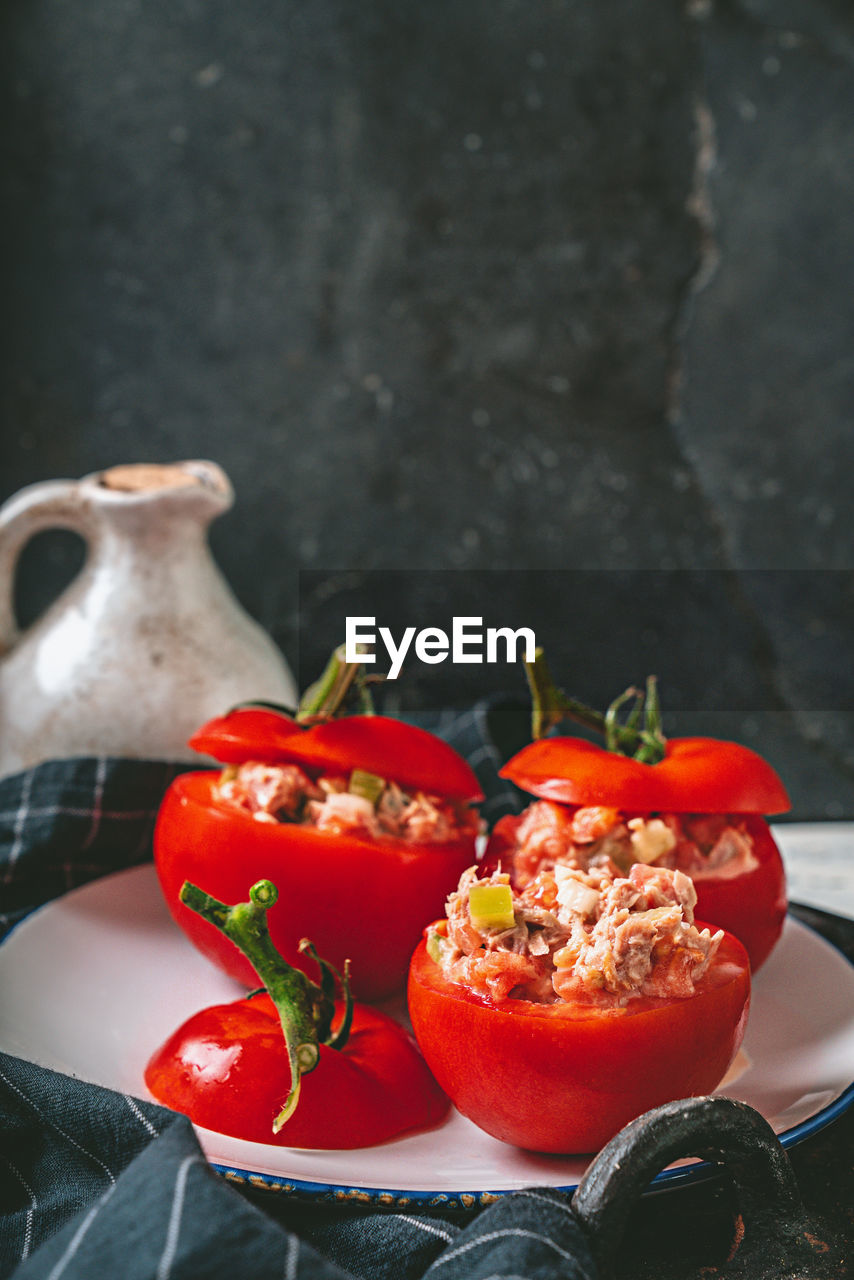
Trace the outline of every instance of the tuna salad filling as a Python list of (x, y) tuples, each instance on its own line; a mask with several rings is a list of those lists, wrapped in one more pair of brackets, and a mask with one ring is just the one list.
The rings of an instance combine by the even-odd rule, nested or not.
[(515, 832), (516, 845), (511, 851), (513, 881), (522, 889), (543, 870), (563, 866), (584, 871), (612, 867), (624, 873), (635, 863), (682, 871), (697, 881), (708, 875), (724, 879), (744, 874), (758, 865), (752, 839), (738, 815), (700, 815), (668, 813), (633, 815), (603, 806), (572, 808), (547, 801), (534, 801), (525, 812)]
[(404, 789), (396, 783), (357, 769), (348, 776), (321, 776), (312, 778), (296, 764), (274, 765), (251, 761), (224, 769), (216, 786), (218, 797), (261, 823), (302, 825), (333, 834), (349, 833), (372, 838), (390, 837), (415, 843), (443, 843), (478, 834), (479, 817), (466, 804)]
[(466, 871), (447, 903), (447, 917), (428, 935), (428, 949), (446, 979), (495, 1000), (515, 998), (547, 1004), (568, 1003), (620, 1008), (638, 997), (686, 998), (691, 996), (715, 956), (724, 932), (696, 928), (693, 912), (697, 897), (691, 879), (682, 871), (637, 862), (624, 877), (611, 868), (586, 871), (559, 865), (539, 872), (520, 892), (511, 888), (509, 874), (499, 871), (479, 880), (475, 866)]

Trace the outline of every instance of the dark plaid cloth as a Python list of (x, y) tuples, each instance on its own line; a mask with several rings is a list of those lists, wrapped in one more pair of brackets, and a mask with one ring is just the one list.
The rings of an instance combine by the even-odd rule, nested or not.
[(48, 761), (27, 772), (0, 779), (0, 938), (32, 909), (104, 874), (134, 866), (150, 858), (154, 818), (167, 785), (186, 766), (124, 759), (81, 759)]
[(351, 1276), (455, 1280), (518, 1276), (538, 1280), (589, 1280), (594, 1274), (587, 1247), (565, 1197), (552, 1190), (532, 1190), (501, 1199), (474, 1219), (374, 1213), (357, 1216), (339, 1208), (312, 1216), (307, 1206), (291, 1214), (296, 1229), (291, 1231), (245, 1198), (208, 1167), (188, 1120), (162, 1108), (65, 1078), (0, 1053), (0, 1078), (4, 1141), (0, 1161), (0, 1275), (21, 1280), (194, 1280), (251, 1278), (255, 1280), (345, 1280)]
[[(332, 1280), (354, 1276), (375, 1280), (455, 1280), (500, 1277), (585, 1279), (593, 1276), (593, 1263), (565, 1197), (550, 1189), (533, 1189), (502, 1198), (477, 1215), (436, 1211), (404, 1214), (300, 1202), (232, 1187), (207, 1166), (189, 1122), (165, 1109), (0, 1055), (0, 1280), (87, 1280), (99, 1276), (146, 1280), (234, 1277)], [(35, 907), (105, 873), (136, 865), (149, 857), (154, 816), (167, 784), (185, 766), (124, 760), (86, 759), (50, 762), (0, 782), (0, 910), (5, 931)], [(426, 723), (468, 756), (482, 783), (488, 820), (518, 808), (519, 796), (496, 776), (521, 727), (517, 713), (496, 703), (458, 714), (449, 712)]]
[(419, 717), (417, 723), (442, 737), (466, 758), (479, 780), (484, 796), (480, 811), (490, 827), (504, 814), (518, 812), (530, 799), (497, 775), (501, 765), (529, 739), (530, 721), (530, 706), (501, 696), (478, 703), (466, 710), (449, 710)]

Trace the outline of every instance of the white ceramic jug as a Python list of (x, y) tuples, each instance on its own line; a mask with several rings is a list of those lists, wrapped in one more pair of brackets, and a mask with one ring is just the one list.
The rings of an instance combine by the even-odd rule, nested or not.
[[(0, 508), (0, 775), (10, 774), (51, 757), (109, 755), (178, 760), (196, 758), (185, 744), (193, 729), (240, 701), (257, 698), (295, 705), (296, 689), (284, 659), (267, 634), (242, 609), (213, 560), (207, 542), (207, 525), (234, 502), (227, 475), (211, 461), (189, 461), (176, 464), (120, 466), (73, 481), (61, 480), (29, 485)], [(82, 571), (45, 613), (27, 631), (18, 632), (13, 607), (14, 572), (21, 549), (38, 530), (56, 527), (70, 528), (84, 537), (88, 552)]]

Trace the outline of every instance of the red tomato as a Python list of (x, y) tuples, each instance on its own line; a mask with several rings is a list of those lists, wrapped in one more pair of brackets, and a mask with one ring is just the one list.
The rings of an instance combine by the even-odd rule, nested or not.
[(302, 1079), (299, 1106), (277, 1135), (272, 1132), (273, 1121), (289, 1092), (291, 1075), (276, 1006), (266, 994), (204, 1009), (187, 1020), (152, 1057), (145, 1071), (145, 1082), (154, 1098), (208, 1129), (251, 1141), (299, 1148), (348, 1149), (378, 1144), (405, 1132), (436, 1126), (448, 1112), (449, 1102), (438, 1087), (410, 1037), (399, 1024), (377, 1010), (356, 1005), (351, 1035), (342, 1051), (321, 1044), (319, 1065)]
[(493, 1002), (445, 979), (422, 942), (414, 953), (409, 976), (409, 1009), (415, 1035), (428, 1066), (462, 1114), (496, 1138), (530, 1150), (565, 1154), (595, 1152), (631, 1119), (668, 1100), (710, 1092), (721, 1080), (739, 1047), (747, 1017), (750, 988), (749, 963), (743, 946), (727, 934), (693, 997), (666, 999), (639, 996), (620, 1008), (598, 1008), (567, 1003), (548, 1005), (513, 999)]
[(224, 763), (241, 763), (250, 759), (271, 763), (292, 763), (329, 773), (348, 773), (354, 767), (396, 781), (401, 786), (448, 798), (475, 801), (483, 798), (476, 775), (463, 758), (450, 746), (430, 732), (389, 717), (374, 715), (354, 715), (326, 721), (307, 729), (283, 713), (252, 707), (235, 710), (202, 726), (188, 742), (191, 747)]
[[(791, 804), (780, 777), (760, 755), (738, 744), (706, 738), (669, 739), (663, 761), (649, 765), (573, 737), (541, 738), (522, 749), (501, 771), (501, 775), (537, 797), (572, 806), (610, 806), (632, 815), (662, 812), (700, 814), (730, 814), (743, 822), (752, 838), (759, 866), (739, 876), (707, 875), (696, 878), (697, 915), (735, 934), (746, 946), (754, 971), (765, 961), (781, 932), (787, 906), (785, 876), (781, 855), (761, 814), (784, 812)], [(486, 855), (490, 867), (512, 846), (517, 819), (507, 818), (497, 823)]]
[[(190, 880), (226, 902), (241, 900), (249, 883), (268, 877), (280, 887), (280, 899), (268, 916), (273, 944), (290, 963), (300, 968), (299, 941), (306, 936), (337, 969), (351, 959), (353, 993), (362, 1000), (378, 1001), (404, 989), (408, 962), (425, 922), (442, 910), (446, 895), (475, 856), (474, 835), (467, 834), (452, 842), (420, 844), (384, 836), (376, 839), (352, 833), (339, 835), (292, 823), (258, 823), (247, 813), (217, 798), (217, 773), (209, 772), (181, 774), (168, 789), (159, 813), (154, 836), (155, 863), (169, 910), (192, 942), (217, 965), (246, 986), (259, 985), (249, 961), (211, 925), (180, 903), (178, 895), (183, 881)], [(198, 748), (231, 760), (291, 761), (316, 769), (385, 771), (383, 776), (445, 796), (475, 800), (481, 798), (476, 777), (464, 760), (445, 743), (424, 731), (387, 718), (357, 716), (303, 730), (281, 714), (253, 709), (232, 713), (199, 731), (192, 741)], [(280, 731), (282, 744), (293, 738), (294, 748), (285, 758), (273, 739)]]
[(610, 805), (632, 813), (659, 812), (718, 814), (742, 813), (773, 814), (786, 811), (792, 806), (779, 776), (761, 756), (740, 744), (705, 738), (676, 738), (666, 741), (664, 760), (650, 765), (574, 737), (540, 738), (523, 748), (502, 769), (499, 774), (533, 795), (560, 803), (576, 805)]

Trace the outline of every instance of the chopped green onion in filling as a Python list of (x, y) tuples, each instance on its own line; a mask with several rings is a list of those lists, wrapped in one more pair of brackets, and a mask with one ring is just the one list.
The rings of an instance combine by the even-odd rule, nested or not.
[(348, 785), (349, 794), (357, 795), (375, 805), (382, 795), (386, 785), (385, 779), (361, 769), (354, 769), (351, 773)]
[(426, 945), (427, 953), (436, 965), (443, 965), (445, 958), (454, 950), (446, 938), (434, 930), (432, 930), (427, 934)]
[(471, 921), (475, 928), (513, 928), (515, 920), (512, 889), (509, 884), (484, 883), (472, 885), (469, 894), (469, 909)]

